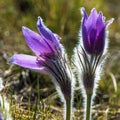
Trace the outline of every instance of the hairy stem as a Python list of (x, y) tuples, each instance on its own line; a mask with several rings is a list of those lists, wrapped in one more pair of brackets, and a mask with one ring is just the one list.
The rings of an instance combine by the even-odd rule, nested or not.
[(71, 99), (67, 99), (66, 102), (66, 119), (64, 120), (71, 120)]
[(92, 98), (92, 94), (87, 94), (86, 103), (86, 109), (85, 116), (85, 120), (91, 120), (91, 106)]

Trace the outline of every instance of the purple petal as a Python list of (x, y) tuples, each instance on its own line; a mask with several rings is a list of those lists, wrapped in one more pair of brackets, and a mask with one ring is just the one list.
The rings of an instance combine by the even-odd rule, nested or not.
[(44, 68), (42, 65), (41, 67), (39, 63), (38, 65), (37, 58), (38, 57), (28, 55), (20, 54), (17, 54), (13, 55), (10, 59), (10, 64), (15, 64), (20, 66), (26, 68), (37, 70), (42, 70), (40, 71), (44, 70)]
[(38, 29), (41, 34), (42, 37), (46, 39), (46, 41), (48, 44), (50, 48), (52, 48), (53, 51), (61, 51), (60, 42), (59, 44), (58, 35), (57, 37), (54, 33), (53, 34), (51, 30), (46, 27), (42, 21), (42, 18), (38, 17), (37, 26)]
[(95, 22), (96, 20), (98, 16), (98, 15), (97, 11), (94, 7), (91, 11), (90, 15), (88, 19), (93, 19)]
[(103, 22), (103, 16), (101, 12), (100, 12), (96, 22), (97, 36), (105, 26)]
[(109, 20), (105, 23), (106, 28), (107, 27), (114, 21), (114, 18), (113, 18)]
[(90, 47), (90, 39), (89, 39), (87, 31), (85, 26), (82, 26), (82, 32), (83, 44), (87, 52), (89, 52), (91, 48)]
[(83, 25), (85, 23), (88, 18), (88, 16), (85, 10), (86, 9), (82, 7), (81, 10), (82, 15), (83, 13)]
[(105, 27), (104, 27), (96, 38), (96, 40), (94, 44), (94, 48), (97, 53), (98, 54), (102, 53), (104, 49), (105, 43)]
[(87, 20), (86, 23), (87, 31), (90, 32), (91, 31), (91, 27), (92, 28), (96, 29), (96, 24), (97, 16), (98, 16), (97, 12), (95, 8), (93, 8), (90, 15)]
[(55, 36), (57, 40), (61, 40), (61, 38), (58, 34), (54, 33), (54, 37)]
[(38, 55), (50, 52), (50, 50), (48, 46), (44, 40), (40, 35), (26, 27), (22, 27), (22, 30), (27, 44), (34, 53)]
[(95, 43), (96, 39), (96, 33), (97, 33), (96, 29), (92, 29), (90, 32), (89, 36), (90, 38), (90, 43), (91, 49), (92, 49)]
[(42, 18), (38, 17), (37, 25), (38, 29), (42, 36), (48, 40), (53, 41), (57, 40), (56, 39), (56, 38), (50, 29), (47, 28), (44, 24), (42, 20)]

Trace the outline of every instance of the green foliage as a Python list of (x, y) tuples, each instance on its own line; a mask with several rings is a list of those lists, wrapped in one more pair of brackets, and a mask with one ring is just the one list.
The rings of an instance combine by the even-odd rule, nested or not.
[[(11, 99), (11, 107), (15, 120), (26, 120), (30, 119), (31, 120), (37, 116), (39, 116), (40, 120), (44, 120), (51, 119), (60, 120), (61, 116), (60, 108), (61, 104), (59, 100), (57, 95), (55, 94), (55, 90), (49, 78), (43, 75), (39, 75), (35, 73), (25, 70), (23, 70), (17, 67), (11, 68), (7, 63), (9, 57), (15, 53), (25, 53), (32, 54), (29, 49), (26, 45), (21, 31), (21, 26), (26, 26), (36, 31), (37, 31), (35, 24), (38, 16), (42, 17), (46, 25), (54, 32), (58, 34), (62, 37), (61, 43), (64, 45), (70, 59), (74, 48), (77, 44), (78, 40), (78, 32), (80, 28), (81, 20), (80, 7), (85, 7), (86, 11), (90, 11), (94, 6), (99, 10), (103, 11), (104, 15), (109, 19), (113, 17), (115, 18), (115, 22), (111, 25), (109, 29), (110, 33), (110, 55), (108, 55), (108, 61), (105, 65), (105, 72), (100, 83), (100, 87), (99, 87), (97, 96), (95, 100), (96, 106), (94, 106), (94, 115), (93, 119), (96, 119), (96, 114), (98, 119), (99, 120), (106, 119), (106, 115), (112, 119), (117, 119), (119, 113), (118, 113), (120, 102), (120, 94), (119, 96), (120, 90), (119, 88), (120, 84), (120, 66), (119, 62), (120, 54), (119, 50), (120, 44), (120, 34), (119, 27), (120, 29), (119, 8), (119, 0), (74, 0), (8, 0), (6, 1), (0, 0), (0, 76), (4, 77), (4, 80), (6, 83), (5, 91), (2, 92)], [(81, 104), (82, 99), (78, 89), (75, 95), (75, 108), (77, 108), (75, 112), (75, 119), (82, 118), (82, 105)], [(118, 88), (117, 94), (114, 91), (114, 87), (112, 79), (110, 76), (110, 72), (115, 76)], [(16, 95), (19, 99), (13, 99)], [(13, 89), (12, 94), (9, 90)], [(23, 97), (20, 101), (18, 100)], [(78, 111), (79, 107), (81, 110)], [(108, 110), (108, 113), (105, 111)], [(34, 97), (30, 97), (33, 95)], [(33, 101), (32, 99), (35, 97)], [(47, 107), (44, 106), (47, 105)]]

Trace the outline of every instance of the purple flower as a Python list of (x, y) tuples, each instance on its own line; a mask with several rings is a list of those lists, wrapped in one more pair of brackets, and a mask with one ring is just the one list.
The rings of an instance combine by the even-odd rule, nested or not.
[(64, 103), (65, 110), (64, 115), (66, 120), (70, 120), (71, 116), (72, 107), (73, 95), (74, 81), (72, 81), (73, 77), (73, 75), (69, 65), (68, 65), (66, 56), (62, 50), (61, 46), (59, 42), (60, 37), (56, 34), (52, 33), (52, 31), (47, 28), (43, 23), (41, 18), (39, 17), (37, 22), (37, 26), (38, 30), (41, 34), (40, 35), (29, 29), (25, 27), (23, 27), (23, 33), (27, 44), (30, 48), (35, 54), (37, 56), (33, 56), (22, 54), (16, 54), (11, 57), (10, 62), (11, 64), (15, 64), (23, 67), (39, 71), (40, 72), (47, 74), (52, 78), (52, 82), (53, 82), (59, 94), (61, 99)]
[(103, 53), (105, 46), (105, 45), (106, 29), (107, 25), (111, 23), (113, 20), (113, 19), (109, 21), (105, 22), (104, 20), (105, 18), (102, 13), (102, 12), (97, 13), (96, 9), (94, 7), (92, 10), (90, 15), (88, 16), (84, 8), (81, 9), (81, 10), (83, 14), (82, 25), (82, 34), (83, 44), (85, 49), (88, 54), (95, 55), (99, 55)]
[(30, 48), (35, 54), (36, 56), (27, 55), (23, 54), (17, 54), (13, 55), (10, 59), (10, 64), (14, 64), (27, 68), (39, 71), (40, 72), (45, 73), (49, 75), (53, 78), (53, 81), (56, 86), (57, 89), (60, 89), (61, 93), (62, 92), (65, 99), (70, 99), (71, 97), (72, 92), (71, 87), (71, 78), (69, 69), (67, 64), (66, 59), (62, 54), (63, 54), (61, 46), (59, 42), (60, 38), (57, 34), (55, 34), (44, 25), (41, 18), (39, 16), (38, 18), (37, 25), (38, 31), (41, 33), (39, 34), (25, 27), (22, 28), (23, 33), (27, 44)]
[(36, 56), (27, 55), (23, 54), (16, 54), (11, 57), (10, 62), (11, 64), (15, 64), (21, 66), (25, 68), (29, 68), (30, 69), (42, 71), (42, 72), (46, 72), (46, 69), (43, 63), (46, 63), (50, 61), (46, 58), (54, 58), (54, 59), (61, 55), (61, 47), (59, 41), (60, 37), (56, 34), (55, 34), (45, 26), (40, 17), (38, 17), (37, 25), (38, 31), (41, 33), (39, 34), (33, 31), (26, 27), (22, 27), (23, 34), (27, 44), (31, 50), (35, 53)]

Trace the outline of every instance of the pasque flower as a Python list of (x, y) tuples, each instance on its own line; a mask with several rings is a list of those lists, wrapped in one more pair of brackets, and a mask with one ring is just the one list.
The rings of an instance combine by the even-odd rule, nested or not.
[(66, 120), (70, 120), (71, 111), (72, 95), (72, 83), (71, 78), (72, 80), (72, 74), (69, 67), (67, 63), (67, 59), (64, 54), (64, 52), (60, 43), (60, 36), (54, 33), (49, 29), (45, 26), (41, 18), (39, 16), (38, 18), (37, 25), (38, 31), (41, 33), (39, 34), (33, 31), (26, 27), (23, 27), (22, 29), (26, 42), (30, 49), (34, 52), (36, 56), (27, 55), (23, 54), (16, 54), (11, 57), (10, 62), (11, 64), (15, 64), (21, 66), (25, 68), (30, 68), (28, 69), (36, 70), (40, 72), (45, 73), (51, 76), (54, 84), (55, 84), (56, 88), (58, 91), (60, 95), (62, 100), (64, 101), (66, 109)]
[(112, 21), (112, 20), (105, 22), (105, 18), (102, 13), (102, 12), (97, 13), (96, 9), (94, 7), (92, 10), (90, 15), (88, 16), (84, 8), (81, 9), (83, 15), (82, 24), (82, 36), (84, 47), (87, 53), (91, 54), (98, 55), (102, 53), (103, 53), (105, 46), (106, 30), (107, 25), (111, 23)]
[(98, 82), (100, 78), (100, 74), (102, 70), (102, 67), (106, 51), (107, 51), (106, 49), (108, 45), (107, 32), (107, 26), (114, 20), (112, 19), (109, 21), (105, 22), (105, 18), (102, 13), (102, 12), (97, 13), (96, 9), (94, 7), (91, 11), (91, 14), (88, 16), (84, 8), (82, 8), (81, 11), (83, 15), (82, 21), (82, 25), (80, 31), (80, 33), (82, 33), (80, 41), (80, 43), (78, 46), (76, 54), (75, 58), (77, 55), (78, 59), (76, 59), (80, 66), (78, 68), (80, 72), (80, 77), (81, 79), (79, 80), (81, 88), (82, 94), (84, 97), (85, 104), (84, 109), (84, 120), (91, 120), (91, 108), (93, 100), (94, 97), (96, 93), (96, 89), (98, 85)]
[(41, 18), (39, 17), (38, 16), (37, 27), (38, 29), (41, 34), (39, 34), (33, 31), (26, 27), (22, 27), (22, 29), (24, 36), (25, 39), (27, 44), (31, 50), (35, 53), (36, 56), (33, 56), (21, 54), (15, 54), (15, 55), (11, 57), (10, 62), (10, 63), (19, 65), (23, 67), (35, 70), (40, 70), (38, 71), (46, 72), (46, 68), (42, 65), (44, 63), (42, 62), (47, 62), (46, 58), (58, 58), (56, 57), (61, 56), (61, 49), (60, 45), (59, 40), (60, 37), (56, 34), (52, 33), (53, 32), (49, 30), (43, 23)]
[[(99, 69), (103, 61), (103, 54), (108, 45), (107, 46), (108, 42), (106, 28), (111, 22), (112, 24), (113, 19), (109, 20), (110, 21), (105, 22), (105, 18), (102, 13), (102, 12), (97, 13), (97, 11), (94, 7), (91, 11), (91, 14), (88, 16), (84, 8), (82, 8), (81, 11), (83, 15), (82, 22), (82, 42), (80, 42), (84, 44), (79, 45), (83, 48), (81, 49), (82, 55), (82, 67), (84, 70), (83, 74), (84, 86), (87, 89), (89, 86), (89, 90), (93, 90), (94, 86), (93, 84), (95, 83), (94, 80), (96, 77), (96, 76), (97, 71), (101, 71), (97, 69), (98, 67)], [(87, 84), (88, 82), (89, 84), (89, 85)]]

